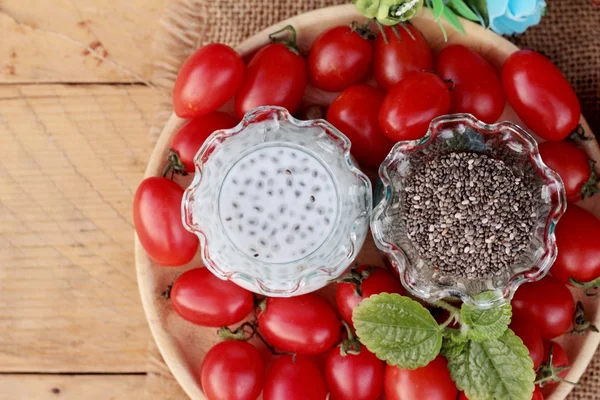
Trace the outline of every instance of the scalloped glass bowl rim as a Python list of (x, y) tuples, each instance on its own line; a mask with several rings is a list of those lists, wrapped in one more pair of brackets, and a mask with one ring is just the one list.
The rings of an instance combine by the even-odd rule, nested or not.
[[(556, 225), (566, 209), (566, 195), (562, 180), (557, 173), (545, 165), (540, 156), (536, 140), (517, 124), (507, 121), (491, 124), (487, 124), (480, 121), (471, 114), (451, 114), (435, 118), (430, 124), (428, 131), (422, 139), (397, 142), (379, 168), (379, 177), (382, 183), (382, 191), (381, 200), (376, 206), (371, 216), (371, 230), (374, 241), (377, 247), (393, 259), (403, 284), (413, 295), (429, 302), (433, 302), (446, 298), (458, 297), (461, 301), (472, 304), (481, 308), (488, 308), (505, 303), (510, 301), (518, 287), (524, 283), (540, 280), (548, 273), (557, 256), (556, 238), (554, 233)], [(428, 146), (443, 131), (437, 126), (453, 122), (463, 122), (483, 134), (491, 134), (496, 131), (501, 130), (509, 131), (519, 142), (525, 145), (529, 154), (529, 158), (536, 171), (538, 176), (542, 176), (547, 185), (555, 188), (558, 196), (553, 196), (546, 222), (544, 237), (545, 248), (538, 264), (525, 271), (520, 272), (511, 277), (503, 288), (498, 288), (494, 291), (496, 298), (487, 301), (475, 300), (473, 296), (456, 287), (427, 290), (411, 284), (411, 270), (405, 267), (408, 263), (407, 257), (401, 248), (392, 243), (386, 241), (378, 223), (382, 214), (391, 206), (390, 200), (394, 197), (388, 169), (395, 160), (398, 153), (413, 152)]]
[[(347, 269), (349, 259), (354, 259), (360, 251), (355, 233), (356, 220), (352, 225), (352, 231), (349, 237), (352, 249), (346, 258), (332, 268), (321, 268), (314, 270), (298, 279), (293, 287), (289, 289), (277, 289), (269, 287), (261, 278), (248, 274), (243, 271), (224, 271), (210, 258), (208, 239), (202, 229), (191, 221), (191, 213), (186, 210), (191, 197), (201, 182), (204, 163), (203, 159), (212, 146), (221, 142), (239, 133), (250, 124), (260, 121), (259, 117), (275, 115), (277, 120), (286, 120), (297, 126), (304, 127), (317, 125), (323, 128), (326, 134), (341, 142), (345, 163), (349, 170), (365, 186), (367, 201), (366, 207), (369, 213), (366, 217), (368, 222), (373, 207), (372, 188), (370, 180), (355, 164), (350, 154), (351, 142), (346, 136), (332, 125), (323, 119), (309, 120), (299, 120), (293, 117), (285, 108), (274, 106), (261, 106), (246, 113), (240, 122), (234, 128), (217, 130), (207, 138), (194, 157), (195, 173), (193, 180), (189, 187), (185, 190), (181, 205), (182, 222), (185, 228), (196, 235), (200, 241), (201, 255), (203, 263), (210, 271), (221, 279), (234, 281), (239, 285), (250, 290), (264, 295), (276, 297), (286, 297), (293, 296), (314, 278), (338, 275)], [(325, 282), (321, 287), (329, 283)]]

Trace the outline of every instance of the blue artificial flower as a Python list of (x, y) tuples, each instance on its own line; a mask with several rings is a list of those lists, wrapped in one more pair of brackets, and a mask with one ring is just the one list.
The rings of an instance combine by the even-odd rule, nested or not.
[(539, 23), (547, 3), (543, 0), (487, 0), (487, 7), (490, 27), (495, 33), (509, 35), (522, 33), (528, 28)]

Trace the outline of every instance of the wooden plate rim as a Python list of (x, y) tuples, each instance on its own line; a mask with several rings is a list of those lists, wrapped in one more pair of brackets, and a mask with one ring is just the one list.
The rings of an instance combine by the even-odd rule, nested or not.
[[(164, 328), (157, 305), (159, 290), (156, 286), (151, 267), (152, 263), (135, 234), (135, 258), (137, 277), (142, 303), (152, 334), (162, 356), (171, 371), (188, 396), (193, 399), (206, 399), (195, 379), (182, 357), (178, 345)], [(341, 22), (360, 18), (352, 4), (329, 7), (305, 13), (280, 22), (252, 36), (235, 48), (242, 55), (250, 54), (265, 44), (268, 34), (290, 24), (296, 28), (299, 38), (302, 38), (302, 31), (314, 25), (314, 21), (318, 20), (329, 26), (339, 20)], [(172, 114), (165, 126), (153, 150), (143, 178), (160, 175), (171, 138), (185, 120)], [(490, 55), (485, 52), (507, 53), (519, 50), (514, 44), (479, 25), (463, 20), (463, 24), (468, 35), (478, 37), (478, 42), (492, 41), (495, 45), (480, 50), (487, 59)], [(594, 355), (600, 341), (600, 334), (590, 334), (584, 339), (584, 343), (566, 378), (576, 382), (583, 374)], [(572, 389), (571, 385), (561, 383), (547, 400), (564, 399)], [(428, 13), (424, 13), (413, 21), (418, 28), (421, 23), (431, 23), (432, 16)], [(600, 306), (592, 319), (596, 325), (600, 325)], [(447, 27), (450, 39), (459, 34)], [(585, 129), (589, 131), (589, 127), (582, 116), (582, 122)]]

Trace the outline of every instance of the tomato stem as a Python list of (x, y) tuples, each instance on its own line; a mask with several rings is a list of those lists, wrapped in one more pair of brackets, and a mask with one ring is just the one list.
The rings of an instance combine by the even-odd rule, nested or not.
[(569, 134), (568, 138), (571, 140), (575, 140), (588, 141), (593, 140), (593, 138), (586, 135), (586, 134), (585, 130), (581, 124), (578, 124), (576, 128)]
[(394, 34), (398, 40), (398, 41), (402, 41), (402, 38), (399, 31), (398, 30), (397, 25), (393, 25), (392, 27), (391, 25), (391, 29)]
[(384, 42), (386, 45), (389, 44), (389, 40), (383, 26), (380, 22), (375, 19), (373, 19), (377, 26), (383, 38)]
[(181, 161), (179, 157), (178, 153), (171, 149), (170, 148), (167, 157), (167, 164), (163, 170), (163, 177), (166, 177), (169, 172), (171, 172), (171, 175), (170, 179), (173, 179), (175, 173), (184, 176), (188, 174), (184, 165)]
[(416, 39), (412, 32), (412, 31), (406, 26), (410, 24), (410, 22), (401, 22), (399, 25), (409, 36), (414, 42)]
[(291, 355), (295, 356), (295, 353), (283, 352), (276, 350), (262, 335), (258, 330), (259, 329), (255, 329), (255, 334), (263, 343), (269, 350), (273, 355)]
[(349, 354), (356, 355), (360, 354), (361, 348), (361, 344), (359, 340), (354, 335), (351, 327), (344, 320), (342, 322), (345, 328), (347, 334), (347, 338), (342, 341), (340, 348), (340, 354), (345, 357)]
[(173, 283), (169, 284), (166, 289), (162, 292), (160, 296), (165, 299), (168, 300), (170, 299), (170, 295), (172, 287), (173, 287)]
[(548, 359), (538, 368), (536, 381), (534, 383), (539, 385), (540, 387), (544, 387), (547, 383), (552, 382), (562, 382), (570, 384), (574, 386), (578, 386), (580, 384), (566, 380), (559, 376), (560, 373), (568, 370), (571, 366), (555, 367), (553, 364), (553, 357), (554, 355), (553, 344), (551, 341), (549, 345)]
[(368, 26), (370, 21), (368, 21), (362, 25), (361, 25), (356, 21), (352, 21), (350, 25), (351, 30), (356, 33), (364, 39), (367, 40), (375, 40), (376, 36), (369, 28)]
[(595, 166), (596, 162), (592, 159), (588, 160), (590, 171), (590, 176), (586, 183), (583, 186), (581, 190), (582, 199), (585, 199), (591, 197), (596, 194), (600, 192), (600, 188), (598, 187), (599, 179), (595, 171)]
[(573, 334), (583, 335), (589, 330), (593, 332), (600, 332), (596, 326), (586, 319), (585, 315), (585, 311), (582, 302), (578, 300), (576, 307), (573, 317), (573, 329), (568, 333), (575, 333)]
[(584, 289), (585, 296), (592, 297), (598, 294), (600, 286), (600, 277), (597, 278), (589, 282), (582, 282), (575, 279), (571, 277), (569, 280), (572, 286)]
[[(256, 328), (254, 323), (247, 321), (234, 330), (233, 331), (227, 327), (223, 327), (219, 328), (217, 332), (220, 337), (225, 340), (247, 341), (253, 338), (256, 332)], [(244, 329), (249, 327), (251, 331), (246, 331), (248, 330)]]
[(356, 297), (362, 297), (362, 281), (370, 276), (370, 275), (377, 267), (373, 266), (369, 266), (361, 272), (358, 271), (356, 267), (352, 268), (350, 272), (346, 274), (335, 280), (335, 282), (340, 283), (346, 283), (354, 285), (354, 293)]
[[(271, 43), (277, 43), (282, 44), (288, 47), (292, 51), (297, 54), (300, 54), (297, 44), (297, 33), (295, 29), (292, 25), (288, 25), (283, 28), (277, 31), (270, 34), (269, 37)], [(290, 37), (286, 39), (286, 35)]]

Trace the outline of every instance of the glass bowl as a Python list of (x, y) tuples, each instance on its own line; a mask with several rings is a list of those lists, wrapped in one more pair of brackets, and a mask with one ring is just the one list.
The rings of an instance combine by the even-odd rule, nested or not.
[(281, 107), (260, 107), (248, 113), (236, 128), (216, 131), (208, 138), (195, 157), (196, 172), (192, 184), (185, 192), (182, 204), (182, 217), (185, 228), (199, 236), (201, 244), (201, 255), (206, 266), (218, 277), (230, 280), (247, 289), (260, 294), (283, 297), (303, 294), (319, 289), (345, 272), (360, 250), (367, 234), (372, 203), (372, 191), (369, 179), (358, 169), (349, 153), (350, 140), (324, 120), (299, 121)]
[[(543, 163), (539, 154), (536, 141), (520, 127), (510, 122), (487, 125), (469, 114), (457, 114), (434, 118), (427, 134), (420, 140), (398, 142), (379, 168), (380, 183), (377, 195), (379, 202), (372, 213), (371, 228), (375, 243), (399, 272), (403, 285), (414, 295), (426, 301), (433, 302), (442, 298), (455, 297), (483, 308), (510, 300), (519, 286), (525, 282), (539, 280), (547, 273), (556, 258), (557, 250), (554, 232), (556, 225), (566, 208), (565, 190), (561, 178)], [(445, 275), (421, 257), (406, 233), (404, 201), (405, 180), (418, 168), (432, 159), (457, 151), (480, 153), (504, 161), (505, 165), (532, 182), (537, 216), (527, 246), (510, 266), (497, 275), (487, 278), (471, 279)], [(494, 296), (481, 300), (474, 297), (485, 291), (493, 292)]]

